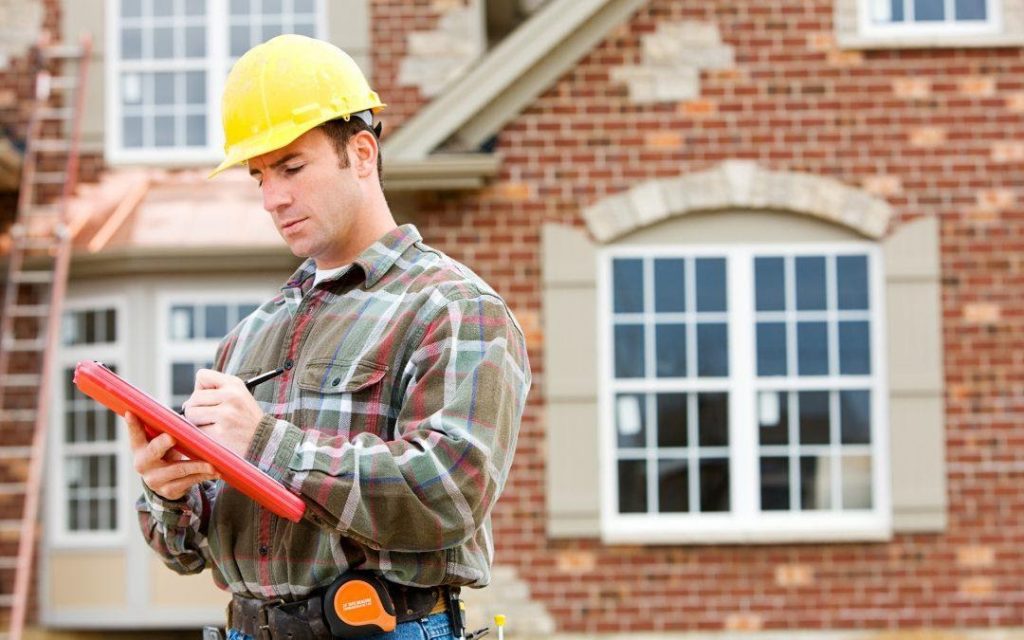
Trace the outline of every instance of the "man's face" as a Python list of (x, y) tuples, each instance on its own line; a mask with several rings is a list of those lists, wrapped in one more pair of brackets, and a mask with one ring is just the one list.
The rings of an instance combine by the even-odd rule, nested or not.
[(312, 129), (285, 147), (250, 159), (248, 165), (250, 173), (258, 182), (263, 196), (263, 205), (273, 218), (277, 230), (296, 256), (313, 258), (320, 269), (341, 266), (346, 258), (351, 259), (347, 246), (353, 226), (357, 220), (363, 199), (353, 167), (343, 167), (328, 137), (320, 129)]

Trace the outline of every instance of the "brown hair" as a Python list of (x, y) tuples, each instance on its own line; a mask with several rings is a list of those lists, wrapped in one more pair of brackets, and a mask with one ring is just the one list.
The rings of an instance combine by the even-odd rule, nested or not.
[[(318, 126), (328, 136), (339, 159), (341, 168), (348, 167), (347, 145), (351, 138), (356, 134), (362, 131), (367, 131), (379, 139), (377, 130), (372, 127), (359, 117), (352, 116), (347, 121), (341, 118), (330, 120)], [(378, 146), (377, 163), (378, 180), (383, 189), (383, 179), (382, 156), (379, 144)]]

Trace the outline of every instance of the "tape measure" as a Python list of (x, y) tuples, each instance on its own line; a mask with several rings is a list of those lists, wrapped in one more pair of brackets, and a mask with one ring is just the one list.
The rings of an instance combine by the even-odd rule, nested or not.
[(394, 631), (396, 625), (396, 619), (394, 603), (382, 579), (374, 574), (365, 572), (354, 572), (346, 574), (330, 586), (324, 596), (323, 609), (329, 627), (334, 637), (353, 638)]

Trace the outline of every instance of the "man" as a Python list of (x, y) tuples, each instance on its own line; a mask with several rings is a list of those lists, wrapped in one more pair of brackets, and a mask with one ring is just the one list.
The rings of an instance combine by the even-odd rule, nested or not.
[[(227, 79), (223, 101), (226, 159), (216, 172), (243, 161), (262, 192), (263, 204), (292, 252), (307, 259), (276, 296), (239, 324), (220, 344), (214, 370), (200, 370), (184, 415), (201, 429), (300, 495), (308, 508), (299, 524), (280, 519), (219, 480), (210, 464), (177, 457), (167, 434), (147, 442), (138, 420), (129, 418), (136, 467), (146, 486), (138, 505), (143, 533), (172, 569), (185, 574), (211, 568), (216, 582), (234, 594), (229, 612), (229, 638), (329, 638), (323, 593), (348, 575), (374, 575), (396, 605), (398, 637), (454, 637), (452, 618), (457, 587), (487, 585), (493, 553), (490, 513), (507, 477), (530, 379), (523, 333), (500, 297), (472, 271), (423, 243), (414, 226), (396, 226), (382, 192), (378, 141), (371, 114), (384, 106), (351, 58), (331, 44), (288, 34), (259, 45), (239, 59)], [(284, 373), (249, 393), (241, 380), (280, 367)]]

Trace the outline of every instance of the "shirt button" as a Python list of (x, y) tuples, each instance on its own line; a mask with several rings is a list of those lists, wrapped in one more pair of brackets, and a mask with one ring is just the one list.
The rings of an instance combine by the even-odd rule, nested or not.
[(292, 359), (288, 359), (287, 358), (284, 364), (284, 368), (287, 370), (292, 368), (294, 364)]
[(265, 556), (268, 555), (269, 551), (268, 547), (262, 544), (259, 548), (259, 552), (261, 556)]
[(341, 380), (340, 376), (339, 378), (335, 378), (332, 382), (332, 385), (336, 387), (340, 385)]

